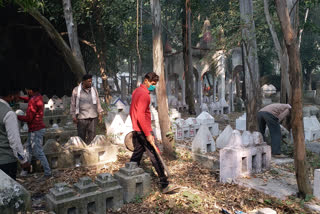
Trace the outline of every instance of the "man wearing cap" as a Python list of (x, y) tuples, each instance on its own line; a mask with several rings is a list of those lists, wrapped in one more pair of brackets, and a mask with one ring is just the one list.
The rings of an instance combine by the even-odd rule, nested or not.
[(145, 75), (143, 83), (132, 93), (132, 99), (130, 109), (130, 115), (134, 132), (132, 138), (134, 149), (130, 162), (137, 162), (138, 166), (139, 166), (144, 152), (146, 151), (157, 173), (160, 180), (161, 189), (163, 193), (167, 193), (171, 192), (178, 188), (170, 184), (164, 172), (164, 168), (159, 159), (153, 146), (155, 142), (154, 143), (154, 138), (151, 133), (152, 129), (151, 124), (151, 115), (149, 106), (151, 101), (150, 96), (150, 91), (155, 90), (155, 86), (159, 80), (159, 76), (154, 72), (150, 72)]
[(257, 116), (258, 120), (259, 130), (262, 134), (265, 141), (265, 135), (264, 137), (266, 126), (267, 125), (270, 131), (271, 141), (272, 155), (275, 157), (283, 157), (285, 156), (281, 154), (281, 133), (280, 122), (282, 122), (286, 117), (290, 115), (290, 111), (291, 107), (289, 104), (285, 104), (275, 103), (276, 104), (271, 104), (266, 106), (259, 111)]
[(94, 138), (96, 134), (96, 128), (98, 121), (102, 123), (102, 114), (103, 110), (101, 106), (99, 97), (98, 92), (96, 88), (92, 86), (92, 75), (88, 74), (83, 76), (82, 81), (79, 86), (78, 86), (73, 89), (70, 108), (70, 112), (72, 116), (74, 122), (77, 126), (78, 135), (88, 146)]

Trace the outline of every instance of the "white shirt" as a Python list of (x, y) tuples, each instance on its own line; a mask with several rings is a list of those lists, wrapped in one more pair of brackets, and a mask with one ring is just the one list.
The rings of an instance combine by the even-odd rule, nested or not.
[[(9, 111), (5, 116), (3, 120), (3, 122), (5, 126), (9, 143), (10, 146), (13, 151), (14, 156), (21, 162), (19, 163), (23, 163), (27, 162), (27, 156), (24, 151), (21, 141), (19, 130), (18, 122), (16, 114), (12, 111)], [(11, 108), (8, 103), (4, 100), (0, 98), (0, 102), (4, 103), (4, 104), (10, 108)], [(19, 159), (18, 153), (21, 157)]]

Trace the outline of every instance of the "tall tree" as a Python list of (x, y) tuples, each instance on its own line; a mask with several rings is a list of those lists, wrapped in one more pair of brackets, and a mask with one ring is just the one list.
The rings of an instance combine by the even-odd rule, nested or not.
[(71, 49), (73, 53), (73, 54), (78, 61), (81, 66), (82, 66), (83, 70), (85, 70), (85, 68), (81, 51), (79, 43), (77, 28), (77, 24), (73, 18), (73, 13), (71, 4), (71, 0), (62, 0), (63, 9), (64, 11), (64, 15), (66, 23), (68, 34), (69, 41)]
[(192, 50), (191, 35), (191, 4), (190, 0), (185, 0), (185, 10), (186, 16), (185, 14), (185, 19), (184, 38), (184, 46), (183, 50), (184, 58), (185, 78), (185, 83), (186, 89), (185, 98), (188, 105), (189, 113), (191, 114), (195, 114), (195, 105), (194, 94), (193, 73)]
[[(280, 21), (281, 27), (284, 37), (285, 43), (287, 48), (289, 59), (289, 76), (290, 82), (292, 89), (292, 100), (291, 104), (292, 106), (291, 121), (292, 131), (294, 142), (294, 152), (295, 168), (298, 187), (300, 194), (304, 197), (308, 194), (312, 194), (312, 190), (307, 171), (305, 143), (303, 122), (302, 107), (302, 93), (301, 70), (301, 64), (300, 60), (299, 47), (297, 35), (290, 18), (287, 2), (282, 0), (275, 0), (278, 17)], [(299, 5), (299, 2), (295, 3)]]
[(160, 79), (156, 90), (158, 107), (158, 113), (161, 131), (161, 136), (164, 147), (164, 153), (170, 158), (175, 158), (174, 148), (170, 141), (166, 136), (170, 129), (170, 122), (168, 112), (168, 102), (166, 90), (166, 85), (165, 80), (164, 69), (163, 46), (161, 34), (161, 13), (160, 0), (151, 0), (152, 25), (153, 50), (153, 69), (156, 74), (159, 75)]
[(252, 0), (240, 0), (240, 16), (243, 26), (242, 30), (242, 34), (243, 42), (242, 42), (244, 57), (245, 83), (246, 101), (246, 105), (247, 119), (246, 117), (247, 128), (249, 131), (253, 131), (258, 130), (258, 128), (256, 116), (260, 106), (261, 102), (261, 98), (259, 78), (259, 69), (257, 52), (257, 48), (255, 30), (255, 24), (253, 18), (253, 5)]

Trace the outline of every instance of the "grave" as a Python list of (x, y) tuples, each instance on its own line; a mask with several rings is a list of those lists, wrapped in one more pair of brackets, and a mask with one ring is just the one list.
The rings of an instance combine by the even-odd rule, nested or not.
[[(105, 128), (107, 129), (107, 133), (109, 136), (110, 134), (113, 139), (115, 143), (120, 144), (124, 144), (124, 139), (125, 135), (124, 132), (123, 127), (125, 127), (123, 120), (119, 114), (117, 114), (114, 118), (110, 126)], [(106, 125), (107, 127), (107, 124)]]
[(316, 117), (320, 116), (319, 113), (320, 115), (320, 111), (318, 107), (314, 106), (307, 106), (303, 107), (303, 116), (305, 117), (316, 116)]
[(219, 127), (218, 123), (215, 123), (215, 121), (213, 117), (207, 112), (203, 112), (195, 119), (197, 119), (200, 125), (206, 125), (213, 136), (217, 136), (219, 133)]
[(229, 105), (228, 104), (224, 98), (224, 97), (220, 99), (219, 102), (221, 110), (221, 114), (225, 114), (230, 113)]
[(227, 146), (229, 142), (229, 140), (232, 134), (233, 130), (229, 124), (224, 130), (218, 137), (216, 141), (216, 147), (220, 149), (221, 149)]
[(188, 118), (186, 121), (186, 122), (189, 126), (189, 137), (191, 137), (191, 138), (195, 136), (198, 132), (200, 128), (200, 124), (198, 122), (196, 118)]
[(320, 138), (320, 124), (318, 120), (315, 116), (310, 116), (312, 117), (304, 117), (303, 120), (304, 124), (305, 138), (306, 141), (312, 141), (316, 140)]
[(31, 211), (31, 196), (30, 194), (24, 187), (14, 180), (1, 170), (0, 171), (0, 207), (1, 213), (6, 214), (16, 213), (21, 212)]
[(169, 116), (170, 114), (170, 119), (171, 121), (175, 120), (179, 118), (181, 118), (181, 113), (178, 111), (176, 110), (178, 109), (172, 108), (170, 110)]
[(194, 139), (192, 142), (192, 151), (193, 153), (197, 153), (204, 154), (209, 152), (213, 152), (217, 149), (215, 147), (215, 143), (211, 134), (209, 130), (206, 125), (201, 125), (199, 130)]
[[(262, 137), (260, 133), (258, 132), (251, 133), (254, 145), (241, 141), (247, 137), (242, 137), (239, 131), (235, 130), (232, 134), (226, 147), (220, 150), (220, 181), (224, 183), (236, 182), (237, 179), (243, 177), (251, 175), (255, 173), (259, 173), (270, 168), (271, 154), (271, 147), (263, 143)], [(248, 133), (245, 134), (248, 135)]]
[(108, 210), (111, 209), (115, 210), (123, 206), (123, 196), (122, 187), (118, 183), (110, 174), (106, 173), (104, 174), (98, 174), (95, 184), (90, 177), (84, 177), (80, 178), (78, 183), (74, 184), (73, 188), (69, 187), (66, 183), (59, 183), (55, 184), (53, 188), (51, 188), (46, 196), (47, 205), (47, 209), (56, 213), (62, 214), (79, 213), (107, 213)]
[(313, 194), (319, 201), (320, 199), (320, 169), (315, 169), (314, 174), (314, 179)]
[(185, 138), (189, 138), (189, 126), (185, 120), (178, 118), (180, 119), (176, 119), (172, 125), (173, 129), (173, 130), (175, 133), (176, 140), (184, 140)]
[(123, 199), (125, 203), (127, 203), (131, 202), (137, 197), (141, 197), (145, 196), (149, 194), (151, 190), (151, 178), (149, 174), (144, 172), (143, 168), (139, 168), (136, 162), (129, 162), (127, 163), (126, 163), (124, 168), (120, 168), (118, 172), (114, 174), (114, 177), (118, 180), (120, 184), (123, 188)]
[(236, 120), (236, 129), (239, 130), (245, 131), (246, 129), (246, 113), (245, 113), (237, 119)]

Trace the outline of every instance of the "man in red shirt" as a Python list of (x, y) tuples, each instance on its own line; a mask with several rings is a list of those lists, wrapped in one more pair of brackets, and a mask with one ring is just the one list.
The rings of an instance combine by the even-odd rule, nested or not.
[(32, 154), (40, 161), (44, 169), (44, 178), (49, 178), (51, 175), (51, 170), (48, 163), (47, 159), (43, 151), (42, 145), (43, 143), (43, 137), (45, 133), (45, 124), (43, 123), (44, 107), (43, 99), (37, 88), (33, 88), (33, 89), (26, 90), (30, 98), (22, 98), (23, 100), (28, 101), (28, 107), (25, 116), (18, 115), (18, 119), (24, 122), (27, 122), (28, 126), (28, 130), (27, 149), (29, 156), (28, 160), (31, 162)]
[(156, 170), (159, 177), (162, 190), (163, 193), (167, 193), (171, 192), (177, 188), (169, 184), (168, 180), (164, 172), (164, 168), (159, 159), (153, 146), (154, 142), (154, 138), (151, 133), (152, 130), (151, 125), (151, 115), (149, 106), (150, 104), (150, 91), (154, 90), (156, 85), (159, 80), (159, 76), (155, 72), (150, 72), (145, 75), (143, 84), (132, 92), (132, 99), (130, 109), (130, 115), (132, 122), (134, 132), (133, 133), (133, 139), (134, 150), (130, 162), (136, 162), (139, 166), (144, 152), (146, 151), (153, 165)]

